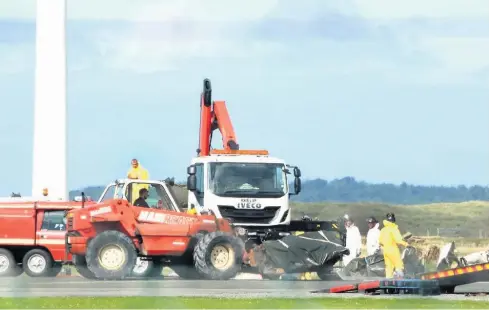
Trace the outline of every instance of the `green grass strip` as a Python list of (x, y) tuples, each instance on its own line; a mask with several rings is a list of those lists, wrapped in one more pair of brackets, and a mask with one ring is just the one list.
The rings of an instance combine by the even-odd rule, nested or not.
[(206, 309), (298, 309), (373, 309), (477, 309), (489, 309), (489, 302), (482, 301), (458, 300), (449, 301), (425, 298), (394, 298), (390, 299), (370, 298), (321, 298), (299, 299), (263, 298), (252, 299), (226, 298), (180, 297), (66, 297), (62, 298), (52, 297), (40, 297), (38, 298), (0, 298), (0, 309), (35, 309), (102, 309), (173, 309), (177, 308)]

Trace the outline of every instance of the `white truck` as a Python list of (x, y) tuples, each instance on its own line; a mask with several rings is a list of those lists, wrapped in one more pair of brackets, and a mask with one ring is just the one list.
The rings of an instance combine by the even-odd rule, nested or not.
[[(210, 211), (217, 216), (230, 220), (234, 225), (243, 227), (249, 230), (261, 230), (278, 226), (290, 225), (291, 221), (291, 211), (289, 203), (290, 196), (298, 194), (301, 189), (300, 169), (296, 167), (290, 167), (283, 160), (269, 156), (263, 151), (248, 155), (245, 151), (238, 154), (211, 154), (207, 156), (194, 158), (187, 170), (188, 175), (187, 187), (189, 191), (188, 202), (189, 208), (195, 208), (198, 213), (205, 213)], [(289, 175), (293, 172), (294, 178), (294, 187), (293, 191), (288, 187)]]

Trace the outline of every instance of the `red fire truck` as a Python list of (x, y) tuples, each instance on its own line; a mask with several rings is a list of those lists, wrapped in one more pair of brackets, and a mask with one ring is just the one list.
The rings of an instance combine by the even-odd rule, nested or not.
[(66, 228), (65, 211), (83, 206), (81, 202), (34, 201), (30, 199), (18, 198), (0, 200), (0, 277), (11, 276), (18, 276), (24, 272), (31, 277), (55, 277), (61, 270), (63, 261), (67, 260), (71, 261), (71, 255), (65, 256), (65, 238)]

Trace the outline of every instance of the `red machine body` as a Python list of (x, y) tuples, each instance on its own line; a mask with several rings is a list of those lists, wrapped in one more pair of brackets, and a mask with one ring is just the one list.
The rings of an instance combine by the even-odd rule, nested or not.
[(209, 215), (195, 215), (161, 209), (152, 209), (132, 206), (125, 200), (110, 200), (106, 202), (68, 213), (68, 242), (71, 254), (85, 255), (88, 242), (101, 231), (110, 230), (118, 230), (132, 239), (135, 246), (141, 254), (149, 256), (180, 256), (186, 251), (189, 245), (191, 238), (201, 232), (207, 232), (220, 231), (234, 233), (228, 221)]

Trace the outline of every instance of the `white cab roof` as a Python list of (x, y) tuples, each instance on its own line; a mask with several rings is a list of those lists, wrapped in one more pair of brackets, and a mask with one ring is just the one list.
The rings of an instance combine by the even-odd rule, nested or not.
[(235, 155), (214, 155), (198, 157), (192, 159), (192, 164), (198, 163), (219, 162), (224, 162), (247, 163), (270, 163), (285, 164), (284, 160), (278, 158), (261, 155), (241, 155), (243, 154)]

